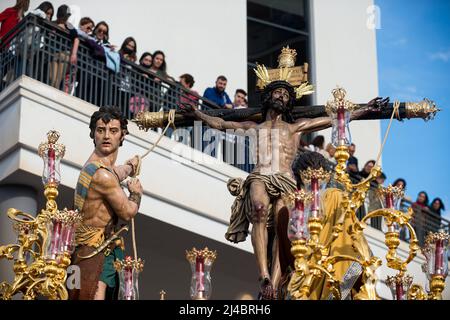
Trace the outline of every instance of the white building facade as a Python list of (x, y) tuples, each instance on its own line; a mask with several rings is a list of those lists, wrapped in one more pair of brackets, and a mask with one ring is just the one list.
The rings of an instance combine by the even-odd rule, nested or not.
[[(368, 27), (368, 8), (373, 5), (373, 0), (345, 0), (341, 1), (317, 0), (307, 1), (229, 0), (171, 0), (159, 2), (135, 0), (123, 1), (54, 0), (55, 11), (60, 4), (71, 5), (74, 24), (82, 17), (89, 16), (96, 22), (103, 20), (109, 22), (111, 42), (119, 46), (125, 37), (132, 36), (137, 40), (138, 54), (159, 49), (166, 53), (169, 74), (176, 78), (186, 72), (193, 74), (196, 81), (194, 88), (201, 94), (206, 87), (213, 86), (217, 76), (223, 74), (228, 78), (227, 92), (232, 96), (236, 88), (243, 88), (250, 92), (254, 90), (250, 68), (253, 63), (271, 61), (283, 46), (297, 41), (304, 52), (299, 52), (297, 63), (310, 62), (310, 82), (315, 85), (315, 94), (304, 103), (325, 104), (331, 97), (331, 90), (338, 85), (347, 89), (347, 98), (356, 103), (365, 103), (378, 95), (378, 85), (375, 29)], [(191, 272), (184, 253), (186, 249), (208, 247), (219, 252), (212, 270), (213, 284), (212, 299), (238, 299), (245, 293), (256, 298), (258, 273), (250, 239), (237, 245), (227, 242), (224, 237), (230, 216), (230, 208), (234, 198), (228, 193), (226, 185), (230, 177), (246, 177), (247, 173), (193, 149), (164, 137), (158, 146), (144, 161), (140, 179), (145, 190), (139, 214), (136, 218), (138, 253), (146, 262), (140, 281), (141, 299), (158, 299), (162, 289), (167, 292), (166, 299), (188, 299)], [(44, 206), (41, 178), (43, 164), (37, 153), (37, 147), (48, 131), (54, 129), (61, 133), (60, 141), (66, 145), (67, 151), (61, 167), (62, 179), (58, 201), (60, 207), (71, 207), (73, 194), (79, 172), (93, 149), (88, 127), (90, 116), (98, 107), (25, 76), (18, 79), (0, 93), (0, 244), (14, 242), (14, 237), (5, 214), (8, 207), (13, 207), (34, 214)], [(351, 130), (361, 168), (366, 161), (375, 158), (380, 148), (381, 133), (379, 121), (352, 122)], [(130, 122), (130, 133), (119, 153), (118, 164), (136, 154), (143, 154), (158, 137), (157, 133), (140, 131)], [(381, 280), (393, 273), (386, 268), (383, 232), (368, 227), (367, 237), (374, 254), (384, 259), (379, 274)], [(418, 283), (425, 284), (425, 277), (419, 268), (425, 259), (419, 255), (411, 265), (410, 272)], [(263, 50), (255, 49), (252, 44), (277, 39), (278, 33), (293, 34)], [(390, 291), (380, 281), (379, 292), (381, 297), (391, 299)], [(11, 277), (5, 262), (0, 261), (0, 275), (5, 278)], [(14, 4), (11, 0), (0, 3), (0, 11)], [(407, 243), (401, 243), (400, 254), (406, 257)], [(288, 19), (278, 18), (277, 12), (286, 12)], [(35, 8), (41, 1), (32, 0), (30, 8)], [(276, 22), (271, 24), (267, 15), (272, 14)], [(330, 131), (326, 129), (323, 133), (329, 142)], [(301, 23), (294, 19), (302, 17)]]

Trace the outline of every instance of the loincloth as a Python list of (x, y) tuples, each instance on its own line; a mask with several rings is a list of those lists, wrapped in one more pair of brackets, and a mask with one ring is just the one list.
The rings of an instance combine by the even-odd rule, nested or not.
[[(250, 194), (250, 187), (253, 182), (259, 181), (264, 183), (266, 192), (272, 200), (279, 198), (284, 194), (290, 193), (296, 190), (296, 183), (294, 179), (284, 174), (277, 173), (269, 175), (264, 175), (257, 173), (250, 173), (244, 182), (242, 178), (233, 178), (228, 181), (227, 186), (230, 193), (236, 197), (231, 208), (232, 213), (230, 219), (230, 223), (225, 238), (229, 241), (236, 243), (244, 241), (249, 233), (249, 226), (253, 209), (252, 206)], [(271, 204), (269, 204), (267, 222), (267, 227), (273, 227), (274, 208)]]
[(74, 300), (93, 300), (97, 289), (97, 285), (99, 281), (104, 282), (109, 288), (115, 288), (117, 280), (116, 272), (113, 265), (115, 260), (120, 260), (124, 258), (124, 252), (120, 242), (113, 242), (102, 251), (88, 258), (82, 258), (93, 254), (105, 241), (105, 235), (110, 234), (112, 229), (108, 226), (107, 228), (98, 228), (82, 224), (77, 227), (76, 234), (76, 242), (77, 246), (72, 256), (72, 265), (79, 267), (80, 277), (80, 287), (75, 289), (69, 290), (69, 299)]

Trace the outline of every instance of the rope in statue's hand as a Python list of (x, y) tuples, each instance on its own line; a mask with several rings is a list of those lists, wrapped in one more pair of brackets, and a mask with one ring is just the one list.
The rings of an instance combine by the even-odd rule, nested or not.
[[(170, 109), (168, 116), (168, 123), (156, 141), (142, 156), (136, 155), (135, 158), (137, 158), (137, 164), (132, 163), (132, 160), (127, 161), (126, 164), (129, 164), (132, 168), (132, 172), (130, 176), (132, 182), (140, 175), (141, 171), (142, 159), (146, 157), (149, 153), (153, 151), (160, 141), (165, 134), (169, 127), (171, 126), (175, 129), (175, 123), (174, 125), (175, 117), (175, 109)], [(132, 237), (134, 256), (136, 262), (138, 257), (137, 254), (137, 249), (135, 233), (135, 229), (134, 218), (131, 219), (132, 231)]]

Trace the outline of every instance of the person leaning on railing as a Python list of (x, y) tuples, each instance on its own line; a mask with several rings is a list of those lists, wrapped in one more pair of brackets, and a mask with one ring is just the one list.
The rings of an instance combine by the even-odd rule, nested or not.
[(427, 205), (428, 207), (429, 199), (427, 193), (424, 191), (420, 191), (416, 200), (411, 206), (414, 210), (413, 221), (413, 225), (417, 236), (420, 242), (424, 242), (423, 241), (426, 235), (427, 211), (429, 211)]
[[(10, 46), (10, 42), (16, 34), (17, 30), (14, 32), (9, 32), (17, 26), (24, 16), (29, 7), (29, 0), (17, 0), (16, 5), (12, 7), (7, 8), (2, 12), (0, 14), (0, 38), (2, 41), (5, 48)], [(4, 77), (0, 81), (4, 81), (9, 84), (14, 78), (14, 71), (11, 67), (6, 73)], [(12, 50), (9, 50), (7, 54), (8, 56), (4, 59), (8, 61), (14, 59), (13, 56), (14, 54)]]
[[(0, 31), (0, 38), (2, 38), (11, 30), (22, 20), (25, 15), (25, 13), (29, 8), (30, 0), (17, 0), (16, 5), (12, 7), (7, 8), (2, 12), (0, 14), (0, 24), (1, 22)], [(10, 35), (9, 38), (13, 38), (13, 35)], [(6, 42), (8, 40), (2, 39)]]
[(49, 21), (52, 21), (54, 13), (54, 9), (53, 5), (49, 2), (48, 1), (44, 1), (34, 10), (31, 13)]
[(69, 70), (69, 65), (76, 67), (77, 61), (77, 55), (79, 44), (78, 31), (67, 21), (71, 14), (70, 8), (66, 5), (61, 5), (57, 11), (57, 16), (56, 25), (63, 30), (67, 31), (73, 44), (72, 48), (70, 50), (58, 41), (55, 42), (56, 51), (50, 64), (50, 85), (58, 89), (61, 89), (61, 82), (65, 77)]
[(441, 219), (441, 210), (445, 210), (445, 206), (440, 198), (435, 198), (431, 203), (431, 204), (428, 208), (432, 214), (430, 217), (431, 219), (433, 228), (432, 229), (433, 232), (437, 232), (441, 227), (442, 226)]

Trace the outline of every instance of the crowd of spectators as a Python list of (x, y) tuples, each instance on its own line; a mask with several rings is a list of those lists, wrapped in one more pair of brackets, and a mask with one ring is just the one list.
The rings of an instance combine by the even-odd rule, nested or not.
[[(55, 27), (68, 32), (72, 43), (70, 50), (61, 49), (53, 55), (49, 65), (49, 84), (67, 92), (73, 92), (72, 88), (68, 88), (64, 82), (69, 76), (70, 70), (77, 67), (77, 56), (80, 40), (84, 42), (90, 49), (93, 57), (104, 61), (108, 69), (118, 72), (125, 61), (127, 66), (135, 64), (145, 70), (143, 77), (152, 78), (156, 83), (163, 81), (168, 83), (176, 84), (187, 90), (179, 102), (180, 107), (186, 103), (197, 103), (200, 97), (204, 103), (214, 104), (223, 108), (247, 108), (247, 92), (243, 89), (237, 89), (233, 102), (226, 91), (228, 79), (222, 75), (218, 76), (214, 87), (207, 88), (201, 97), (193, 88), (195, 81), (193, 75), (186, 73), (180, 76), (178, 81), (168, 74), (166, 56), (163, 51), (157, 50), (152, 53), (146, 51), (137, 59), (138, 45), (136, 39), (131, 36), (127, 37), (119, 47), (110, 43), (110, 29), (107, 21), (101, 21), (96, 24), (89, 16), (81, 18), (77, 27), (72, 25), (68, 22), (71, 12), (69, 5), (60, 5), (56, 11), (56, 19), (54, 19), (55, 9), (50, 1), (46, 1), (30, 12), (52, 23)], [(0, 39), (16, 26), (29, 10), (30, 0), (17, 0), (16, 5), (5, 10), (0, 15)], [(131, 107), (135, 110), (140, 111), (142, 106), (148, 105), (147, 101), (141, 102), (141, 97), (132, 96)], [(129, 81), (126, 78), (120, 90), (130, 92), (125, 87)]]

